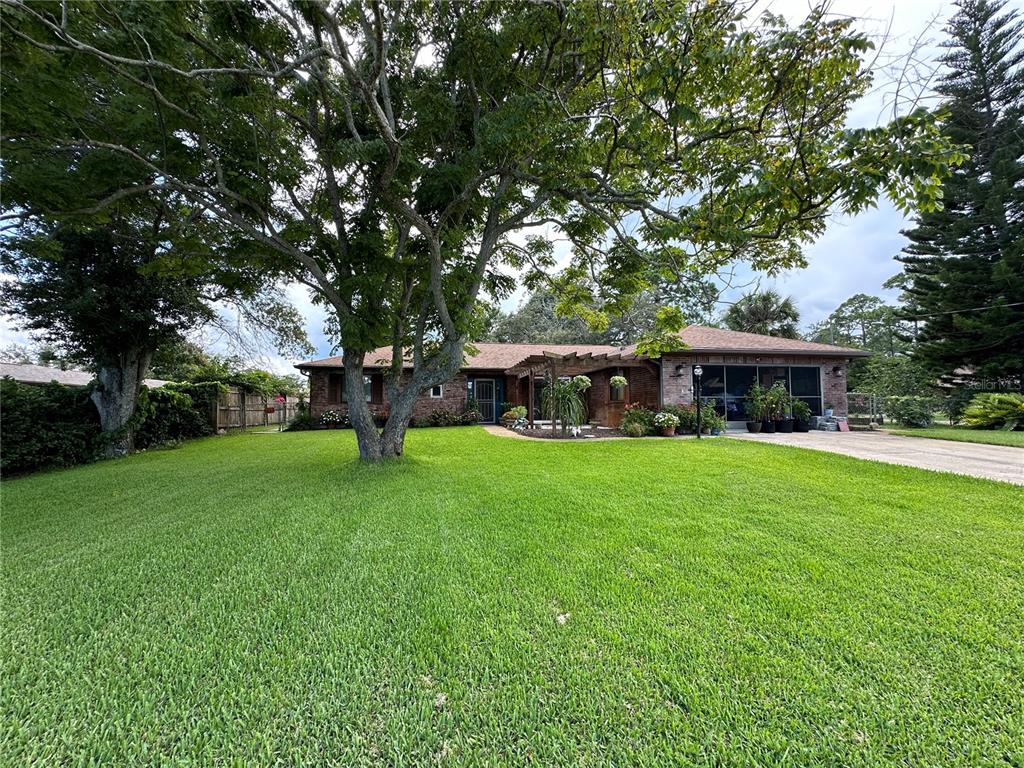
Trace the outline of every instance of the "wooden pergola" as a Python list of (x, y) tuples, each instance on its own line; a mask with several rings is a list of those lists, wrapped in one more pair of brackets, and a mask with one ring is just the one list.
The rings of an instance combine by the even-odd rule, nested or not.
[[(531, 354), (505, 371), (506, 375), (515, 376), (519, 379), (528, 376), (528, 422), (531, 430), (534, 426), (533, 405), (535, 393), (535, 377), (544, 371), (551, 382), (556, 382), (559, 376), (569, 376), (584, 375), (609, 367), (644, 367), (648, 362), (648, 357), (629, 352), (575, 352), (563, 353), (544, 351), (538, 354)], [(557, 430), (558, 414), (556, 402), (551, 422), (553, 435)]]

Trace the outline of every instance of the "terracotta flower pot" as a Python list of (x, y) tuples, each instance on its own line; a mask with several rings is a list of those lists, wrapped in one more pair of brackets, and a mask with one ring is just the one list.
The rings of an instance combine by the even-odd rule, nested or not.
[(662, 436), (671, 437), (675, 435), (676, 427), (662, 427), (661, 432)]

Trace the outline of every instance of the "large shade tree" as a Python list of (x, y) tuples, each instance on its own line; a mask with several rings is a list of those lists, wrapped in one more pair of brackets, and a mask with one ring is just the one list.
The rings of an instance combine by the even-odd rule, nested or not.
[(249, 320), (267, 327), (284, 349), (305, 350), (308, 346), (300, 317), (292, 307), (279, 299), (263, 279), (178, 250), (187, 247), (149, 209), (146, 217), (138, 221), (123, 213), (111, 216), (106, 223), (82, 228), (31, 219), (5, 240), (0, 253), (0, 265), (11, 278), (0, 286), (0, 305), (19, 325), (72, 360), (93, 370), (97, 377), (90, 396), (98, 412), (108, 455), (119, 455), (132, 450), (139, 392), (154, 354), (163, 347), (175, 344), (199, 327), (219, 322), (224, 301), (241, 308)]
[[(88, 56), (52, 56), (34, 46), (4, 45), (0, 84), (5, 150), (0, 191), (5, 232), (0, 253), (0, 265), (11, 280), (0, 286), (0, 304), (19, 324), (67, 358), (97, 374), (91, 393), (110, 456), (132, 450), (139, 390), (155, 353), (198, 329), (217, 326), (239, 341), (255, 335), (288, 351), (310, 351), (300, 316), (280, 295), (275, 282), (283, 266), (254, 252), (250, 241), (188, 201), (181, 191), (159, 182), (152, 170), (113, 154), (60, 146), (60, 137), (102, 129), (117, 134), (134, 147), (163, 146), (167, 128), (163, 112), (139, 104), (136, 92), (121, 87), (121, 75)], [(84, 86), (69, 89), (69, 80)]]
[[(869, 86), (873, 75), (862, 59), (871, 44), (847, 19), (833, 19), (817, 8), (795, 28), (773, 15), (748, 18), (746, 2), (575, 3), (441, 3), (319, 2), (34, 4), (4, 0), (4, 46), (30, 47), (40, 56), (87, 59), (117, 76), (119, 93), (133, 94), (140, 109), (157, 110), (166, 128), (161, 141), (133, 144), (105, 121), (62, 136), (68, 151), (108, 153), (151, 173), (151, 183), (172, 188), (293, 265), (331, 311), (344, 356), (345, 384), (361, 456), (372, 459), (400, 455), (413, 402), (424, 389), (451, 377), (463, 360), (466, 340), (477, 333), (481, 290), (499, 298), (512, 286), (499, 267), (548, 273), (556, 266), (549, 240), (522, 236), (546, 230), (573, 244), (572, 262), (555, 286), (565, 307), (598, 326), (646, 287), (652, 268), (699, 276), (738, 259), (767, 270), (802, 264), (800, 244), (820, 233), (830, 210), (859, 211), (885, 192), (903, 206), (933, 203), (943, 172), (957, 157), (922, 110), (875, 129), (846, 130), (847, 111)], [(361, 396), (363, 354), (384, 343), (395, 352), (386, 385), (391, 415), (378, 431)], [(67, 83), (102, 103), (106, 98), (84, 80)], [(32, 137), (21, 137), (20, 151), (32, 152)], [(679, 314), (666, 313), (658, 319), (669, 327)]]
[[(32, 46), (4, 46), (0, 80), (5, 149), (0, 192), (6, 229), (0, 250), (0, 266), (10, 278), (0, 286), (0, 307), (15, 316), (15, 321), (69, 360), (96, 372), (91, 398), (98, 411), (110, 456), (132, 450), (139, 391), (155, 353), (202, 327), (219, 326), (236, 339), (248, 339), (254, 332), (290, 351), (309, 351), (300, 316), (279, 294), (275, 281), (283, 266), (252, 251), (252, 244), (190, 202), (181, 191), (159, 183), (151, 170), (115, 154), (65, 148), (64, 139), (71, 133), (89, 133), (101, 124), (135, 147), (163, 142), (166, 128), (161, 111), (140, 107), (136, 93), (120, 88), (120, 75), (88, 57), (51, 57)], [(69, 90), (67, 79), (83, 86)]]

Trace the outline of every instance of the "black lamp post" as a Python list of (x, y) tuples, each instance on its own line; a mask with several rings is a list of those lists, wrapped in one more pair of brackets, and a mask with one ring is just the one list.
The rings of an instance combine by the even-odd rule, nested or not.
[(701, 439), (701, 378), (703, 371), (701, 365), (696, 365), (692, 371), (696, 379), (696, 384), (694, 388), (694, 392), (696, 396), (696, 425), (697, 439)]

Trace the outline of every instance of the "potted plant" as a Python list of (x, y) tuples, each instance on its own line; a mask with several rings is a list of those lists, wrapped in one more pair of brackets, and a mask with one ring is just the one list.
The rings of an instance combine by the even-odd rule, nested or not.
[(778, 397), (779, 402), (776, 419), (776, 430), (781, 433), (792, 433), (793, 429), (794, 421), (792, 417), (792, 398), (781, 384), (777, 384), (781, 391)]
[(762, 431), (766, 433), (775, 433), (785, 409), (785, 405), (784, 398), (788, 396), (784, 386), (780, 383), (776, 383), (765, 391), (764, 400), (764, 412), (762, 426)]
[(809, 432), (811, 416), (811, 410), (808, 404), (804, 400), (794, 399), (791, 406), (794, 419), (793, 427), (793, 431), (804, 433)]
[(654, 425), (660, 428), (662, 436), (670, 437), (675, 435), (675, 432), (680, 422), (678, 416), (669, 412), (663, 411), (656, 414), (654, 418)]
[(328, 428), (335, 429), (339, 427), (343, 420), (343, 416), (338, 410), (329, 409), (324, 411), (320, 418), (321, 423)]
[(826, 418), (832, 418), (834, 411), (834, 407), (832, 403), (826, 401), (825, 406), (824, 414)]
[(725, 418), (716, 415), (711, 424), (710, 433), (711, 436), (719, 436), (725, 428)]
[(755, 383), (748, 392), (748, 399), (745, 405), (747, 418), (746, 425), (748, 432), (753, 433), (759, 433), (762, 429), (762, 422), (764, 418), (765, 404), (765, 390), (759, 384)]

